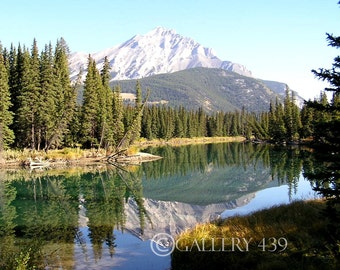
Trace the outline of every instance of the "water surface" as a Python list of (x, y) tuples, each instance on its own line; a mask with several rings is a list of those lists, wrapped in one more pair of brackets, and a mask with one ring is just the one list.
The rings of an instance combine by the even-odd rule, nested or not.
[(150, 148), (144, 151), (162, 156), (163, 159), (138, 166), (117, 167), (105, 164), (82, 168), (51, 168), (43, 171), (15, 170), (2, 170), (0, 184), (0, 268), (14, 269), (18, 260), (23, 261), (29, 257), (28, 264), (40, 268), (55, 269), (168, 269), (170, 265), (170, 256), (160, 257), (153, 253), (150, 247), (150, 240), (158, 233), (166, 233), (174, 237), (183, 230), (193, 227), (198, 223), (239, 214), (245, 214), (277, 204), (286, 203), (299, 199), (308, 199), (316, 197), (310, 181), (302, 176), (306, 163), (310, 169), (313, 162), (313, 156), (309, 149), (280, 147), (239, 143), (221, 143), (217, 144)]

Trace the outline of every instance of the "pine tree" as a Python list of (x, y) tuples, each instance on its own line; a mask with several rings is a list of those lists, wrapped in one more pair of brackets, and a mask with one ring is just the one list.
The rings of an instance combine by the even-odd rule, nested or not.
[(186, 115), (182, 106), (175, 112), (175, 122), (174, 133), (174, 137), (181, 138), (185, 137), (186, 131), (186, 125), (185, 125), (187, 121), (186, 119)]
[(54, 71), (56, 76), (55, 99), (56, 113), (54, 117), (54, 125), (53, 132), (52, 136), (48, 140), (48, 144), (45, 150), (48, 150), (52, 145), (55, 147), (62, 145), (66, 134), (69, 132), (69, 125), (75, 111), (76, 101), (76, 87), (71, 86), (70, 76), (68, 64), (68, 58), (69, 50), (65, 40), (62, 38), (57, 41), (54, 56)]
[(300, 109), (296, 104), (296, 99), (295, 94), (293, 91), (292, 94), (291, 100), (292, 106), (292, 116), (293, 120), (292, 139), (294, 141), (298, 140), (300, 137), (300, 131), (302, 127), (300, 111)]
[(24, 58), (24, 53), (19, 43), (17, 51), (12, 44), (11, 46), (10, 55), (10, 63), (9, 84), (11, 96), (11, 104), (12, 102), (11, 110), (13, 113), (13, 122), (11, 128), (15, 134), (15, 138), (14, 145), (17, 147), (21, 147), (22, 137), (20, 134), (22, 134), (22, 125), (20, 122), (20, 118), (19, 109), (21, 105), (20, 99), (21, 91), (23, 87), (22, 84), (23, 80), (23, 75), (25, 71)]
[(14, 136), (13, 131), (8, 127), (12, 124), (13, 116), (9, 109), (11, 105), (10, 98), (9, 86), (8, 81), (8, 71), (6, 68), (2, 50), (0, 43), (0, 163), (2, 160), (2, 153), (5, 148), (13, 142)]
[[(336, 56), (332, 65), (332, 69), (327, 69), (321, 68), (318, 70), (312, 70), (315, 76), (320, 79), (329, 83), (330, 87), (325, 88), (325, 91), (332, 93), (332, 98), (331, 102), (324, 100), (318, 103), (309, 103), (309, 106), (314, 107), (316, 111), (317, 111), (324, 116), (324, 120), (319, 120), (315, 127), (315, 132), (320, 135), (319, 140), (322, 136), (322, 142), (336, 147), (340, 146), (340, 107), (338, 102), (340, 94), (340, 56)], [(340, 49), (340, 36), (335, 36), (331, 34), (327, 34), (328, 45), (337, 49)]]
[(284, 101), (284, 123), (286, 131), (286, 132), (285, 136), (288, 141), (292, 141), (293, 139), (293, 127), (294, 123), (293, 118), (293, 105), (291, 101), (290, 95), (290, 91), (287, 85), (286, 88), (286, 93)]
[(114, 145), (116, 146), (124, 136), (124, 122), (123, 117), (124, 119), (124, 113), (123, 102), (121, 96), (121, 90), (119, 85), (114, 87), (113, 98), (112, 103), (112, 107), (113, 127), (113, 135)]
[(20, 105), (18, 109), (18, 123), (17, 123), (20, 127), (19, 133), (21, 146), (28, 146), (35, 151), (36, 147), (36, 130), (38, 123), (38, 117), (37, 117), (39, 109), (40, 89), (40, 65), (37, 44), (35, 38), (32, 46), (31, 56), (26, 49), (23, 54), (22, 65), (23, 66), (19, 68), (22, 69), (21, 86), (20, 93), (18, 97)]
[(136, 122), (136, 124), (133, 137), (132, 140), (137, 140), (140, 138), (141, 128), (141, 117), (139, 117), (139, 113), (142, 105), (142, 89), (139, 80), (137, 80), (136, 85), (136, 90), (135, 109), (135, 117), (137, 117)]
[(39, 125), (38, 126), (38, 138), (37, 147), (39, 151), (42, 142), (44, 144), (45, 150), (49, 144), (48, 139), (53, 136), (55, 124), (57, 111), (56, 104), (56, 77), (54, 73), (53, 66), (53, 55), (51, 43), (50, 45), (46, 45), (44, 50), (41, 54), (40, 59), (41, 63), (40, 68), (40, 80), (41, 86), (40, 91), (39, 108), (40, 108), (37, 116)]
[(113, 93), (111, 89), (109, 84), (110, 80), (110, 68), (109, 63), (107, 57), (105, 57), (103, 67), (101, 71), (102, 92), (99, 96), (100, 116), (100, 122), (101, 130), (99, 146), (103, 145), (107, 149), (114, 144), (114, 136), (113, 113), (112, 109), (113, 103)]
[[(340, 136), (340, 108), (339, 104), (340, 90), (340, 57), (338, 54), (334, 59), (331, 69), (311, 70), (317, 78), (327, 81), (331, 86), (325, 89), (332, 94), (332, 100), (329, 102), (325, 100), (318, 103), (306, 103), (313, 108), (315, 112), (320, 112), (324, 118), (315, 125), (315, 133), (321, 135), (318, 141), (322, 143), (322, 150), (327, 152), (321, 158), (319, 162), (321, 169), (314, 169), (310, 172), (307, 172), (307, 177), (313, 180), (315, 190), (327, 198), (327, 208), (323, 211), (324, 217), (329, 221), (328, 225), (325, 229), (325, 233), (330, 236), (329, 241), (326, 246), (327, 252), (331, 251), (334, 258), (339, 258), (340, 236), (340, 230), (339, 226), (340, 218), (340, 214), (339, 209), (340, 203), (339, 160)], [(327, 38), (329, 45), (338, 49), (340, 48), (340, 36), (336, 37), (327, 33)]]
[(314, 110), (308, 106), (304, 105), (302, 109), (300, 114), (301, 116), (301, 126), (304, 127), (300, 129), (300, 133), (302, 138), (307, 138), (313, 136), (314, 128)]
[(277, 98), (275, 104), (271, 104), (270, 106), (269, 117), (269, 124), (268, 128), (269, 132), (269, 137), (276, 142), (280, 142), (285, 141), (286, 137), (286, 129), (284, 117), (284, 108)]
[(198, 116), (199, 126), (198, 135), (199, 137), (203, 137), (207, 135), (207, 131), (206, 129), (207, 125), (206, 120), (206, 115), (202, 107), (201, 106), (198, 110)]
[(81, 130), (82, 136), (82, 140), (83, 146), (88, 147), (93, 147), (98, 144), (98, 125), (99, 127), (98, 118), (99, 107), (98, 92), (98, 82), (96, 74), (97, 72), (95, 61), (94, 61), (89, 54), (88, 65), (87, 70), (88, 70), (84, 84), (83, 104), (82, 109), (82, 121), (81, 119), (82, 126)]

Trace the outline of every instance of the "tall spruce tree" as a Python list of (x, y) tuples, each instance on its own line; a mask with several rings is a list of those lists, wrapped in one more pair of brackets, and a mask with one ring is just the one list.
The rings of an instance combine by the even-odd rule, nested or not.
[(99, 112), (100, 112), (99, 105), (99, 100), (98, 87), (101, 87), (100, 77), (95, 62), (89, 54), (88, 61), (87, 74), (85, 79), (84, 86), (83, 102), (82, 111), (82, 125), (81, 129), (83, 146), (88, 147), (93, 147), (98, 144)]
[(17, 123), (20, 127), (18, 131), (21, 146), (25, 147), (29, 147), (33, 150), (37, 149), (36, 148), (36, 131), (38, 124), (38, 117), (40, 93), (40, 66), (38, 50), (37, 43), (35, 39), (34, 39), (31, 51), (31, 56), (27, 50), (24, 51), (20, 69), (22, 69), (21, 86), (20, 92), (18, 98), (20, 105), (18, 109), (18, 123)]
[[(328, 225), (325, 229), (325, 234), (328, 235), (329, 242), (325, 245), (326, 252), (332, 251), (332, 257), (336, 258), (339, 263), (340, 257), (339, 249), (340, 245), (340, 229), (339, 225), (340, 221), (340, 174), (339, 170), (340, 164), (339, 152), (340, 148), (340, 106), (339, 102), (340, 96), (340, 57), (338, 54), (334, 59), (331, 69), (320, 68), (319, 70), (311, 70), (316, 77), (329, 83), (330, 87), (324, 89), (332, 94), (332, 99), (329, 103), (325, 98), (319, 102), (310, 102), (306, 104), (313, 108), (316, 113), (320, 113), (323, 117), (323, 120), (319, 120), (314, 127), (315, 131), (320, 137), (318, 143), (322, 143), (322, 150), (315, 153), (318, 166), (309, 171), (305, 171), (305, 175), (313, 182), (314, 189), (327, 198), (327, 207), (323, 214), (328, 221)], [(327, 33), (327, 38), (329, 46), (340, 49), (340, 36), (335, 36)]]
[(24, 72), (25, 65), (24, 64), (24, 51), (19, 43), (17, 51), (13, 45), (11, 45), (10, 56), (10, 63), (9, 84), (11, 96), (11, 104), (12, 102), (11, 110), (14, 116), (13, 121), (11, 128), (14, 132), (15, 136), (14, 146), (21, 147), (20, 143), (21, 143), (22, 139), (21, 135), (22, 126), (20, 122), (20, 117), (19, 110), (21, 102), (20, 101), (20, 96), (22, 88), (22, 80)]
[(75, 112), (76, 102), (76, 88), (71, 86), (70, 75), (69, 70), (68, 59), (69, 49), (66, 42), (63, 38), (59, 38), (57, 42), (54, 55), (54, 72), (56, 77), (54, 98), (55, 102), (56, 110), (53, 121), (54, 123), (53, 133), (51, 135), (48, 139), (48, 143), (45, 149), (48, 150), (51, 146), (58, 147), (62, 145), (65, 137), (69, 132), (69, 126)]
[(141, 116), (140, 112), (142, 104), (142, 90), (141, 85), (139, 80), (137, 80), (136, 85), (136, 93), (135, 106), (135, 110), (136, 124), (132, 140), (137, 140), (140, 138), (141, 128)]
[(117, 145), (123, 137), (124, 135), (124, 120), (123, 122), (124, 114), (123, 101), (121, 95), (121, 90), (119, 85), (118, 85), (114, 87), (113, 97), (112, 106), (113, 132), (114, 146), (118, 146)]
[(286, 129), (284, 115), (284, 107), (279, 101), (277, 97), (275, 103), (276, 104), (270, 104), (269, 119), (269, 125), (268, 129), (269, 131), (269, 135), (272, 140), (276, 142), (281, 142), (285, 141), (286, 137)]
[(2, 155), (3, 151), (7, 146), (13, 142), (14, 136), (13, 131), (8, 127), (12, 124), (13, 116), (9, 109), (11, 105), (8, 78), (8, 71), (6, 67), (2, 51), (1, 44), (0, 45), (0, 164), (3, 159)]
[(114, 145), (114, 134), (113, 113), (112, 109), (113, 103), (113, 92), (110, 87), (110, 67), (107, 56), (105, 57), (103, 67), (101, 71), (102, 93), (99, 97), (99, 103), (101, 111), (101, 128), (100, 141), (99, 146), (103, 146), (107, 149)]
[(53, 58), (52, 45), (46, 45), (44, 50), (41, 54), (40, 59), (41, 63), (40, 68), (40, 80), (41, 86), (40, 93), (38, 118), (39, 126), (38, 136), (38, 140), (37, 144), (38, 150), (42, 147), (47, 149), (49, 142), (49, 138), (51, 138), (54, 133), (55, 124), (57, 112), (56, 101), (56, 77), (53, 68)]
[[(340, 94), (340, 56), (336, 56), (332, 65), (332, 69), (327, 69), (321, 68), (318, 70), (312, 70), (315, 76), (320, 79), (329, 83), (330, 87), (325, 88), (325, 91), (330, 92), (332, 96), (331, 103), (325, 100), (318, 103), (311, 104), (311, 102), (308, 104), (326, 117), (323, 121), (319, 121), (315, 126), (316, 132), (322, 140), (323, 143), (333, 146), (338, 147), (340, 146), (340, 106), (338, 101)], [(335, 36), (331, 34), (327, 34), (328, 45), (337, 49), (340, 49), (340, 36)]]

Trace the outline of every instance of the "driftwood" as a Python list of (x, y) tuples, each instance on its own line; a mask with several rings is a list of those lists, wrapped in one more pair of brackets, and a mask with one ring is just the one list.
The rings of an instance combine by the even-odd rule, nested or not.
[(47, 161), (43, 161), (40, 159), (36, 159), (36, 161), (33, 161), (30, 157), (29, 160), (29, 166), (32, 168), (40, 168), (49, 166), (51, 164)]
[(108, 158), (108, 162), (111, 163), (116, 163), (134, 165), (138, 165), (143, 162), (147, 162), (157, 160), (162, 158), (162, 157), (155, 155), (150, 154), (148, 153), (138, 152), (137, 154), (131, 155), (117, 154), (119, 155), (112, 155)]

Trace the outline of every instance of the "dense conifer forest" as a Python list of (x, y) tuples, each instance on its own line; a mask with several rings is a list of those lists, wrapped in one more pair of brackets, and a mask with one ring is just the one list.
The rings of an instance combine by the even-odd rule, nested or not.
[[(339, 104), (339, 94), (335, 92), (331, 101), (328, 101), (326, 94), (322, 92), (319, 99), (307, 102), (301, 110), (295, 103), (294, 93), (287, 88), (283, 104), (277, 99), (272, 101), (268, 110), (261, 113), (250, 112), (245, 110), (230, 112), (217, 111), (213, 113), (207, 113), (201, 107), (190, 111), (182, 107), (170, 107), (163, 105), (146, 104), (141, 114), (143, 101), (141, 84), (137, 82), (135, 103), (125, 103), (119, 94), (122, 90), (119, 85), (110, 88), (110, 64), (106, 58), (101, 69), (97, 70), (95, 62), (89, 54), (87, 72), (84, 83), (81, 79), (81, 70), (77, 82), (71, 82), (68, 66), (68, 56), (69, 50), (65, 40), (60, 38), (54, 47), (48, 43), (40, 52), (35, 39), (30, 49), (19, 44), (17, 48), (12, 45), (9, 49), (0, 47), (0, 151), (7, 148), (29, 148), (33, 150), (46, 150), (67, 147), (81, 146), (85, 148), (115, 148), (129, 128), (133, 125), (134, 135), (129, 137), (129, 141), (142, 137), (148, 139), (165, 139), (187, 137), (243, 136), (250, 140), (267, 140), (275, 142), (293, 142), (306, 138), (312, 138), (316, 141), (332, 143), (333, 131), (327, 128), (327, 123), (331, 123), (334, 119), (332, 110), (320, 110), (320, 107), (330, 107)], [(78, 96), (82, 96), (81, 102), (77, 102)]]

